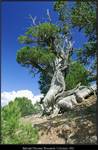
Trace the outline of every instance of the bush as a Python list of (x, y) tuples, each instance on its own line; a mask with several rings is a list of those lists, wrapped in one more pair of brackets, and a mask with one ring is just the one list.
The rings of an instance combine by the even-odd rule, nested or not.
[(2, 144), (32, 144), (37, 143), (38, 137), (38, 133), (37, 129), (33, 128), (31, 124), (22, 125), (22, 123), (20, 123), (21, 111), (19, 107), (18, 107), (19, 105), (17, 101), (13, 101), (15, 102), (11, 102), (6, 106), (1, 109), (1, 134)]
[(40, 106), (36, 107), (34, 106), (37, 106), (32, 104), (31, 100), (28, 99), (24, 97), (22, 98), (16, 98), (14, 102), (15, 103), (17, 103), (19, 108), (20, 108), (22, 118), (24, 116), (25, 116), (38, 113), (40, 111), (38, 110)]
[(39, 102), (36, 102), (34, 105), (35, 110), (35, 114), (42, 113), (42, 111), (43, 111), (41, 106)]
[(19, 108), (20, 108), (21, 114), (21, 116), (24, 116), (32, 114), (34, 112), (34, 108), (32, 104), (31, 100), (28, 99), (24, 97), (23, 98), (17, 97), (19, 98), (15, 98), (14, 103), (17, 103)]
[(67, 75), (65, 79), (66, 85), (66, 89), (69, 90), (75, 88), (76, 84), (77, 85), (80, 81), (82, 85), (88, 85), (89, 84), (88, 80), (87, 76), (88, 78), (88, 74), (86, 70), (83, 65), (78, 62), (75, 62), (75, 63), (71, 65), (69, 69), (69, 73)]
[(4, 136), (6, 133), (11, 134), (13, 133), (15, 129), (19, 127), (19, 118), (21, 117), (21, 113), (19, 108), (17, 104), (17, 103), (10, 102), (9, 104), (1, 109), (2, 127), (3, 127), (2, 130)]

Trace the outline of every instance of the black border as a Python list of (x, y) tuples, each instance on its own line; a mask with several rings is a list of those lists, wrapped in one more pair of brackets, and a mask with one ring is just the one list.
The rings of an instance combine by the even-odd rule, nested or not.
[[(2, 148), (8, 149), (9, 148), (13, 150), (13, 149), (32, 150), (53, 150), (51, 149), (56, 150), (72, 150), (77, 149), (75, 150), (79, 149), (84, 150), (86, 147), (86, 149), (88, 148), (92, 150), (98, 149), (98, 139), (97, 137), (97, 144), (68, 144), (68, 145), (66, 144), (0, 144), (1, 149)], [(42, 2), (40, 1), (44, 2), (55, 1), (57, 0), (2, 0), (0, 4), (1, 8), (0, 6), (0, 18), (1, 20), (2, 12), (2, 6), (1, 6), (3, 2), (10, 2), (8, 3), (13, 2)], [(90, 1), (96, 1), (97, 8), (96, 11), (96, 20), (97, 18), (96, 24), (96, 28), (97, 44), (97, 49), (96, 53), (97, 59), (97, 65), (98, 63), (98, 0), (79, 0), (81, 1), (85, 1), (83, 2)], [(98, 100), (97, 98), (96, 107), (96, 124), (97, 130), (96, 132), (98, 138), (98, 101)], [(0, 124), (0, 143), (1, 143), (1, 122)], [(1, 24), (0, 25), (0, 33), (1, 37), (2, 37), (2, 33)], [(97, 79), (98, 77), (98, 64), (97, 66)], [(1, 110), (0, 111), (0, 120), (1, 118)], [(2, 38), (0, 40), (0, 47), (1, 45), (1, 40)], [(98, 78), (97, 80), (97, 87), (98, 85)], [(66, 0), (69, 1), (75, 1), (73, 0)], [(0, 107), (1, 105), (1, 100), (0, 102)], [(1, 55), (1, 50), (0, 53)], [(1, 70), (1, 65), (0, 68)], [(1, 84), (1, 79), (0, 82)], [(0, 89), (1, 91), (1, 86)], [(1, 94), (0, 97), (1, 99)], [(1, 109), (1, 106), (0, 108)]]
[(3, 148), (7, 149), (7, 148), (11, 150), (16, 150), (14, 149), (19, 150), (17, 149), (22, 150), (79, 150), (77, 149), (83, 150), (87, 149), (92, 150), (97, 150), (98, 149), (98, 145), (80, 145), (72, 144), (74, 145), (68, 144), (69, 145), (63, 144), (20, 144), (22, 145), (18, 144), (17, 145), (15, 144), (11, 145), (13, 144), (7, 144), (5, 145), (1, 144), (0, 147)]
[[(97, 82), (96, 80), (97, 84), (97, 89), (98, 91), (98, 1), (96, 0), (97, 9), (96, 10), (96, 20), (97, 18), (96, 23), (96, 30), (97, 44), (97, 49), (96, 53), (97, 59)], [(97, 145), (98, 143), (98, 93), (97, 91), (97, 96), (96, 107), (96, 120), (97, 134)]]

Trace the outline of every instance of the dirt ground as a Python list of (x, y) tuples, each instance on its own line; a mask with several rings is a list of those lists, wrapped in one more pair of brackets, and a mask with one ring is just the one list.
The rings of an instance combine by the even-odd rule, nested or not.
[(97, 139), (96, 132), (96, 97), (93, 95), (92, 95), (83, 102), (78, 105), (72, 110), (67, 111), (63, 114), (58, 114), (60, 115), (53, 117), (55, 118), (47, 117), (40, 117), (40, 115), (33, 115), (22, 118), (21, 121), (25, 123), (32, 123), (33, 128), (34, 127), (37, 127), (39, 132), (39, 139), (38, 144), (96, 144)]

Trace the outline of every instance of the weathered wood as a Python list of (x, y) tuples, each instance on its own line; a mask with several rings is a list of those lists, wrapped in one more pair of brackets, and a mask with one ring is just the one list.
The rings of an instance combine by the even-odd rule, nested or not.
[(77, 103), (75, 95), (70, 95), (72, 96), (68, 96), (64, 98), (58, 102), (58, 106), (61, 110), (61, 108), (66, 110), (66, 109), (70, 108), (68, 109), (72, 109), (76, 104), (77, 106)]
[(75, 93), (76, 98), (77, 102), (80, 102), (85, 101), (83, 100), (91, 94), (95, 92), (94, 91), (96, 90), (96, 85), (92, 84), (94, 85), (88, 86), (80, 86), (80, 87)]
[[(54, 45), (55, 49), (54, 50), (57, 55), (53, 63), (53, 69), (54, 73), (51, 81), (50, 88), (45, 96), (43, 100), (43, 115), (46, 111), (46, 114), (50, 114), (54, 113), (54, 114), (59, 112), (59, 108), (63, 108), (65, 109), (69, 108), (72, 109), (77, 103), (82, 102), (85, 98), (87, 96), (93, 91), (95, 91), (96, 87), (94, 86), (86, 87), (88, 86), (80, 86), (80, 82), (76, 87), (77, 88), (71, 89), (73, 90), (66, 91), (66, 86), (65, 79), (64, 79), (66, 75), (67, 70), (69, 67), (69, 59), (70, 53), (73, 49), (72, 48), (72, 43), (70, 39), (66, 36), (66, 38), (64, 35), (60, 35), (60, 37), (57, 37), (54, 41)], [(66, 52), (65, 50), (66, 47)], [(60, 40), (61, 38), (61, 42)], [(63, 42), (63, 46), (62, 44)]]
[[(57, 102), (58, 98), (56, 98), (62, 96), (66, 88), (65, 80), (64, 79), (67, 68), (68, 70), (69, 64), (69, 59), (70, 53), (73, 49), (72, 50), (72, 45), (73, 45), (70, 38), (69, 39), (68, 35), (66, 36), (61, 34), (61, 35), (56, 36), (54, 42), (54, 53), (58, 54), (57, 55), (53, 63), (53, 68), (54, 72), (53, 77), (51, 81), (50, 89), (49, 90), (45, 96), (43, 100), (44, 113), (46, 110), (46, 112), (49, 111), (53, 113), (54, 107), (54, 106)], [(66, 47), (66, 52), (65, 50)]]
[[(72, 90), (68, 91), (68, 94), (65, 94), (66, 97), (65, 98), (61, 98), (57, 103), (58, 107), (58, 109), (56, 108), (54, 115), (58, 113), (60, 109), (61, 110), (71, 109), (75, 108), (73, 107), (79, 104), (77, 103), (83, 102), (87, 96), (89, 96), (92, 92), (93, 94), (96, 89), (96, 85), (93, 85), (88, 87), (86, 86), (80, 86)], [(73, 95), (70, 95), (71, 94)], [(68, 95), (70, 96), (67, 96)]]
[(52, 79), (50, 88), (43, 100), (44, 109), (47, 111), (47, 108), (48, 110), (50, 106), (52, 111), (53, 111), (54, 107), (55, 104), (57, 99), (56, 100), (56, 96), (61, 95), (64, 93), (65, 87), (64, 75), (65, 75), (63, 71), (61, 71), (61, 61), (63, 61), (59, 58), (58, 60), (56, 57), (55, 64), (55, 71)]

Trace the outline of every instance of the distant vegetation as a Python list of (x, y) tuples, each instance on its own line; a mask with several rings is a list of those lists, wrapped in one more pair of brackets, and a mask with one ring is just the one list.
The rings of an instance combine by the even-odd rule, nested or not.
[(14, 102), (15, 103), (17, 103), (19, 108), (20, 108), (22, 118), (24, 116), (25, 116), (33, 114), (36, 114), (41, 112), (41, 107), (37, 101), (37, 103), (33, 105), (31, 101), (31, 100), (28, 99), (24, 97), (22, 98), (16, 98)]
[(40, 109), (37, 103), (34, 107), (34, 105), (32, 105), (31, 100), (27, 100), (29, 99), (22, 97), (24, 98), (17, 98), (12, 102), (11, 102), (6, 106), (4, 106), (1, 110), (1, 126), (2, 130), (1, 135), (2, 143), (5, 144), (30, 144), (37, 143), (38, 137), (38, 133), (37, 129), (33, 128), (31, 124), (24, 124), (24, 125), (20, 122), (20, 118), (26, 115), (34, 114), (40, 112)]

